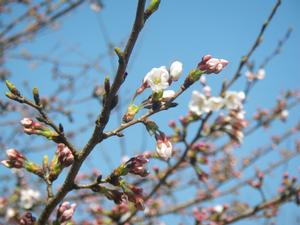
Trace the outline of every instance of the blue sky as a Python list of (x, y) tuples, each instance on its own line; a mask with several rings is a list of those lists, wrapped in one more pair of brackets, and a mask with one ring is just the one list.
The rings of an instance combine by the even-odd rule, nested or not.
[[(230, 64), (220, 75), (207, 77), (214, 95), (218, 93), (223, 79), (229, 79), (236, 70), (241, 57), (247, 53), (252, 45), (259, 31), (262, 24), (268, 16), (275, 1), (247, 0), (249, 1), (231, 0), (226, 1), (216, 0), (203, 1), (197, 0), (184, 1), (178, 0), (162, 0), (159, 10), (150, 18), (142, 32), (132, 55), (128, 70), (128, 78), (121, 90), (122, 99), (128, 100), (140, 83), (146, 73), (153, 67), (164, 65), (169, 66), (173, 60), (179, 60), (183, 62), (185, 75), (191, 69), (195, 67), (203, 55), (208, 54), (229, 60)], [(34, 54), (47, 54), (52, 57), (57, 57), (66, 61), (89, 62), (107, 51), (103, 28), (113, 45), (120, 47), (126, 41), (135, 15), (136, 1), (129, 0), (125, 1), (103, 1), (105, 9), (99, 13), (92, 12), (86, 3), (62, 21), (61, 28), (56, 31), (49, 29), (43, 31), (34, 41), (25, 44), (12, 52), (16, 52), (26, 49)], [(259, 65), (265, 57), (269, 55), (286, 32), (289, 27), (293, 28), (292, 35), (283, 48), (281, 54), (272, 60), (266, 67), (266, 79), (259, 83), (252, 93), (246, 107), (249, 118), (258, 107), (269, 107), (274, 105), (279, 93), (287, 89), (294, 89), (299, 88), (300, 80), (299, 74), (300, 34), (300, 2), (296, 0), (288, 0), (283, 2), (265, 34), (261, 45), (251, 58)], [(41, 94), (47, 95), (57, 88), (51, 77), (51, 69), (49, 65), (40, 65), (33, 70), (27, 62), (16, 60), (10, 60), (5, 64), (12, 72), (11, 80), (20, 86), (24, 80), (28, 80), (31, 87), (39, 86)], [(269, 143), (270, 135), (279, 134), (285, 129), (294, 125), (299, 120), (300, 110), (298, 107), (290, 112), (290, 120), (284, 124), (276, 122), (272, 130), (261, 130), (255, 135), (250, 136), (243, 146), (237, 150), (240, 155), (256, 147), (261, 143)], [(105, 73), (100, 74), (95, 71), (90, 72), (82, 77), (76, 94), (79, 98), (89, 95), (95, 83), (102, 83), (105, 75), (113, 75), (110, 57), (99, 60), (99, 66), (105, 68)], [(153, 150), (155, 145), (154, 139), (144, 135), (144, 128), (138, 125), (125, 131), (126, 139), (125, 144), (127, 152), (141, 152), (140, 146), (146, 146), (147, 150)], [(102, 165), (100, 170), (107, 172), (111, 165), (105, 165), (103, 158), (103, 152), (108, 151), (111, 155), (113, 167), (117, 165), (122, 155), (116, 137), (98, 146), (92, 156), (92, 162), (97, 165), (99, 159)], [(187, 113), (187, 106), (192, 90), (196, 89), (200, 90), (198, 83), (178, 99), (179, 107), (161, 113), (153, 118), (166, 133), (170, 131), (167, 127), (168, 120)], [(88, 120), (84, 115), (89, 111), (96, 114), (99, 110), (99, 104), (95, 101), (90, 101), (85, 107), (79, 106), (74, 108), (76, 125), (68, 123), (64, 118), (58, 117), (63, 122), (67, 130), (71, 130), (80, 124), (85, 124)], [(287, 215), (291, 215), (288, 224), (296, 224), (293, 218), (300, 209), (290, 206), (284, 208), (279, 217), (282, 222), (288, 220)], [(299, 177), (299, 157), (285, 168), (292, 172)], [(77, 146), (83, 146), (90, 134), (92, 127), (89, 131), (76, 138)], [(243, 90), (245, 78), (241, 79), (231, 90)], [(116, 127), (119, 121), (117, 116), (113, 116), (107, 129)], [(280, 179), (276, 178), (273, 182), (269, 183), (268, 189), (279, 185)], [(275, 155), (257, 165), (260, 169), (267, 161), (276, 159)], [(1, 98), (4, 98), (5, 86), (0, 84)], [(166, 217), (166, 223), (170, 225), (174, 218)], [(285, 147), (291, 147), (293, 139), (287, 141)], [(75, 69), (65, 68), (71, 74)], [(113, 63), (117, 66), (117, 60), (114, 56)], [(2, 166), (0, 172), (8, 172)], [(242, 198), (246, 199), (247, 191)], [(13, 117), (20, 118), (20, 114)], [(26, 137), (27, 141), (32, 137)]]

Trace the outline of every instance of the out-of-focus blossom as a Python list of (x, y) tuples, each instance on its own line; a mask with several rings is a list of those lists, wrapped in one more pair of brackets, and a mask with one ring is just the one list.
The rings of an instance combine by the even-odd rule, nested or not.
[(205, 96), (210, 97), (211, 95), (211, 90), (210, 86), (206, 85), (205, 87), (204, 85), (203, 91), (205, 95)]
[(210, 55), (205, 55), (202, 59), (202, 61), (198, 64), (198, 68), (203, 71), (206, 71), (207, 75), (208, 74), (214, 73), (217, 74), (222, 71), (223, 68), (228, 65), (229, 62), (227, 60), (223, 59), (212, 58), (212, 56)]
[(40, 192), (37, 191), (32, 189), (21, 189), (20, 194), (20, 202), (23, 208), (28, 209), (29, 209), (40, 200)]
[(189, 111), (199, 116), (210, 111), (210, 110), (207, 103), (207, 98), (201, 93), (197, 91), (193, 91), (191, 101), (189, 103)]
[(251, 73), (253, 72), (247, 71), (246, 71), (245, 75), (248, 81), (251, 82), (255, 79), (255, 74)]
[(260, 69), (255, 73), (254, 73), (250, 71), (246, 71), (245, 75), (248, 81), (251, 82), (255, 80), (263, 80), (265, 78), (265, 74), (266, 74), (265, 70), (261, 68), (262, 69)]
[(95, 11), (96, 12), (100, 12), (103, 8), (103, 2), (102, 4), (101, 0), (91, 0), (90, 2), (90, 6), (91, 10)]
[(36, 220), (35, 216), (34, 218), (33, 216), (30, 212), (26, 212), (20, 219), (20, 225), (34, 225)]
[(228, 91), (225, 93), (224, 102), (225, 106), (230, 110), (233, 109), (242, 109), (243, 107), (243, 101), (245, 98), (245, 93), (243, 92)]
[(285, 121), (287, 120), (285, 119), (287, 119), (289, 114), (288, 110), (284, 109), (286, 110), (282, 110), (279, 115), (280, 120)]
[(205, 220), (207, 220), (209, 218), (209, 214), (207, 210), (207, 209), (204, 208), (200, 210), (198, 208), (194, 208), (193, 210), (193, 214), (196, 220), (201, 223)]
[(210, 97), (207, 101), (208, 109), (209, 107), (210, 111), (216, 111), (221, 109), (224, 105), (224, 101), (222, 97)]
[(156, 135), (156, 140), (157, 142), (156, 147), (156, 151), (159, 156), (160, 157), (165, 160), (168, 160), (172, 155), (172, 151), (173, 147), (171, 142), (169, 140), (165, 135), (166, 134), (160, 133), (162, 134)]
[(213, 210), (218, 213), (222, 213), (224, 209), (223, 205), (217, 205), (215, 206), (214, 206)]
[(17, 215), (17, 213), (15, 209), (9, 207), (9, 209), (8, 207), (5, 215), (6, 220), (9, 220)]
[(171, 78), (173, 81), (177, 81), (182, 73), (183, 69), (183, 65), (182, 63), (178, 61), (175, 61), (171, 64), (170, 69), (170, 74)]
[(125, 164), (125, 166), (129, 173), (135, 174), (143, 177), (147, 176), (149, 173), (145, 167), (145, 166), (149, 161), (145, 156), (141, 154), (131, 158)]
[(163, 67), (155, 68), (151, 69), (151, 71), (147, 73), (144, 79), (144, 83), (146, 83), (152, 90), (152, 91), (157, 93), (160, 92), (169, 87), (169, 80), (170, 76), (168, 70), (165, 68), (167, 67), (161, 66)]
[(264, 69), (259, 69), (256, 74), (256, 79), (261, 80), (262, 80), (266, 77), (265, 76), (266, 73)]
[(144, 207), (144, 202), (143, 189), (135, 185), (128, 185), (128, 190), (124, 192), (130, 202), (134, 203), (135, 207), (139, 210), (144, 210), (145, 206)]
[(7, 153), (8, 160), (4, 160), (0, 162), (5, 166), (9, 168), (15, 168), (20, 169), (18, 168), (23, 168), (26, 161), (26, 159), (24, 155), (19, 152), (15, 149), (10, 149), (6, 150), (6, 155)]
[(206, 76), (204, 75), (202, 75), (199, 80), (202, 85), (206, 85)]
[(71, 150), (66, 146), (62, 143), (59, 143), (57, 146), (57, 148), (56, 153), (58, 157), (58, 161), (63, 165), (66, 167), (70, 166), (74, 161), (74, 157)]
[(71, 204), (68, 202), (63, 202), (59, 207), (57, 211), (57, 218), (58, 222), (62, 225), (65, 225), (71, 220), (75, 210), (76, 206), (76, 204), (75, 203)]

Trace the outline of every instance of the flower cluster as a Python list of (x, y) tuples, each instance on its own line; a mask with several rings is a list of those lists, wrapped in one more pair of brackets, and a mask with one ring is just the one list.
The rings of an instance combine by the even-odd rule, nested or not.
[(249, 185), (253, 187), (253, 188), (260, 189), (263, 183), (264, 177), (264, 173), (262, 171), (258, 171), (256, 175), (257, 177), (257, 179), (255, 180), (251, 180), (247, 181)]
[(224, 132), (228, 134), (232, 141), (239, 144), (242, 143), (244, 136), (243, 132), (244, 128), (248, 125), (248, 121), (245, 118), (245, 111), (237, 110), (230, 110), (227, 116), (222, 114), (218, 116), (216, 120), (214, 125), (212, 126), (211, 131), (214, 136), (219, 136), (223, 134)]
[(146, 87), (150, 87), (154, 93), (158, 93), (168, 88), (172, 81), (177, 81), (182, 73), (183, 69), (183, 66), (181, 62), (177, 61), (176, 61), (171, 64), (169, 71), (167, 69), (164, 65), (158, 68), (153, 68), (148, 72), (144, 78), (143, 86)]
[(194, 208), (193, 210), (193, 214), (196, 221), (200, 224), (204, 224), (217, 225), (219, 221), (224, 220), (222, 221), (229, 219), (228, 215), (226, 215), (226, 213), (229, 207), (227, 204), (222, 204), (224, 205), (217, 205), (213, 207), (209, 208), (204, 208), (198, 209), (200, 208)]
[(40, 192), (36, 190), (30, 189), (22, 189), (20, 192), (20, 202), (23, 208), (25, 209), (29, 209), (33, 207), (40, 199)]
[(282, 177), (281, 187), (278, 190), (279, 193), (286, 194), (291, 190), (292, 190), (296, 183), (297, 179), (296, 177), (289, 177), (291, 176), (287, 173), (289, 172), (285, 172)]
[(59, 207), (57, 211), (57, 222), (61, 225), (67, 225), (70, 220), (71, 220), (75, 210), (76, 206), (76, 204), (75, 203), (71, 204), (68, 202), (63, 202)]
[(242, 109), (243, 107), (243, 100), (245, 99), (245, 95), (244, 92), (240, 92), (228, 91), (225, 94), (224, 98), (220, 97), (210, 97), (209, 95), (205, 95), (195, 90), (195, 91), (192, 92), (192, 97), (189, 103), (189, 111), (198, 116), (213, 111), (217, 111), (224, 107), (225, 107), (229, 110), (233, 110)]
[(20, 225), (34, 225), (36, 220), (36, 219), (30, 212), (26, 212), (20, 219)]
[(139, 186), (133, 185), (127, 185), (126, 188), (122, 189), (124, 190), (124, 193), (127, 199), (135, 205), (136, 209), (140, 210), (144, 210), (145, 206), (144, 207), (144, 202), (143, 189), (138, 187)]
[(49, 169), (50, 169), (49, 178), (52, 181), (56, 179), (64, 168), (70, 166), (74, 161), (74, 157), (72, 152), (67, 146), (62, 143), (60, 143), (57, 145), (57, 149), (53, 158), (51, 161)]

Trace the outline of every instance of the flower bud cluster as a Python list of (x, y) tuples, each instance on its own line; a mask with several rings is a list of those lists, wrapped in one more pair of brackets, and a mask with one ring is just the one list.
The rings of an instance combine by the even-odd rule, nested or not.
[(74, 157), (71, 150), (66, 146), (62, 143), (59, 143), (57, 146), (57, 148), (56, 153), (58, 157), (58, 161), (65, 167), (67, 167), (71, 165), (74, 161)]
[(36, 219), (30, 212), (26, 212), (20, 219), (20, 225), (34, 225), (36, 220)]
[(225, 221), (231, 218), (230, 217), (227, 213), (229, 206), (228, 204), (227, 204), (220, 204), (210, 208), (204, 208), (198, 209), (200, 208), (194, 208), (193, 210), (193, 214), (196, 221), (200, 224), (208, 224), (215, 225), (219, 224), (220, 221)]
[(6, 149), (7, 158), (9, 159), (1, 161), (2, 164), (9, 168), (15, 168), (19, 169), (24, 167), (24, 165), (27, 160), (23, 154), (19, 152), (15, 149), (8, 149), (7, 151)]
[[(278, 190), (278, 192), (283, 194), (287, 194), (295, 187), (297, 180), (297, 178), (293, 176), (294, 177), (289, 177), (291, 176), (287, 173), (289, 172), (285, 172), (282, 177), (282, 181), (281, 186)], [(300, 199), (300, 196), (299, 197)]]
[(61, 225), (67, 225), (70, 220), (71, 220), (76, 208), (76, 204), (75, 203), (71, 204), (68, 202), (64, 202), (58, 207), (57, 214), (57, 222)]
[(206, 74), (210, 74), (213, 73), (217, 74), (221, 72), (223, 68), (227, 66), (229, 63), (228, 61), (224, 59), (220, 59), (214, 58), (210, 55), (205, 55), (200, 62), (199, 61), (198, 67), (201, 71), (205, 71)]
[(24, 128), (24, 132), (30, 135), (33, 134), (35, 134), (43, 136), (51, 140), (58, 136), (58, 134), (40, 123), (36, 121), (34, 121), (30, 118), (25, 118), (21, 120), (21, 124)]
[(221, 115), (220, 114), (216, 121), (214, 126), (213, 129), (218, 135), (218, 132), (224, 132), (228, 134), (232, 141), (241, 144), (243, 140), (244, 136), (243, 132), (244, 128), (246, 128), (248, 124), (248, 121), (244, 118), (245, 111), (233, 110), (231, 110), (227, 116)]
[(5, 160), (2, 160), (1, 163), (8, 168), (14, 168), (19, 169), (23, 168), (25, 169), (29, 172), (33, 173), (41, 177), (43, 176), (43, 172), (41, 167), (38, 165), (30, 161), (28, 161), (26, 157), (16, 149), (8, 149), (7, 151), (6, 149), (7, 158), (9, 159)]

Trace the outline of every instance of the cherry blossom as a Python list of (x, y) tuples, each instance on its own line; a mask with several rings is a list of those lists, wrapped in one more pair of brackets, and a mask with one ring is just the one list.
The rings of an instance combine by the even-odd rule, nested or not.
[(183, 65), (182, 63), (178, 61), (175, 61), (171, 64), (170, 69), (170, 74), (171, 78), (173, 81), (177, 81), (182, 73), (183, 69)]
[(144, 79), (144, 83), (146, 83), (152, 90), (152, 91), (157, 93), (160, 92), (169, 87), (169, 80), (170, 76), (168, 71), (165, 66), (160, 66), (162, 67), (150, 69), (152, 70), (151, 71), (147, 73)]

